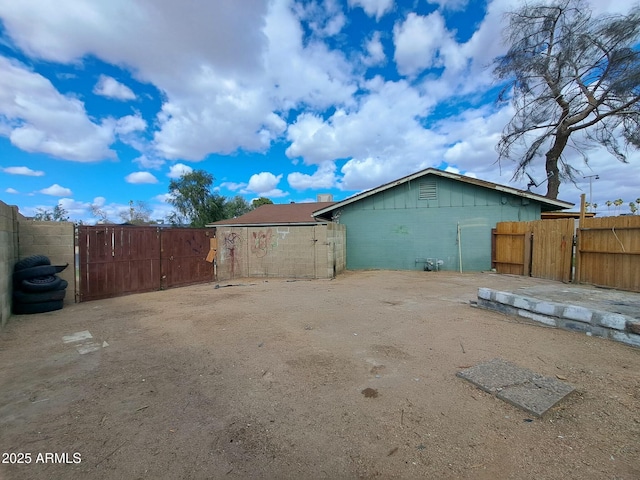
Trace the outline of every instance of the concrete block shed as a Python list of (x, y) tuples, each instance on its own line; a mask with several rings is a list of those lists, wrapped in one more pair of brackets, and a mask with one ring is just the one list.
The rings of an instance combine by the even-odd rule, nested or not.
[(338, 223), (347, 229), (347, 270), (372, 269), (409, 270), (435, 269), (460, 271), (482, 271), (491, 269), (491, 231), (498, 222), (540, 220), (542, 212), (569, 209), (573, 204), (558, 200), (554, 200), (529, 192), (436, 169), (429, 168), (325, 207), (314, 212), (315, 218)]
[(312, 211), (329, 205), (333, 202), (316, 202), (312, 203), (271, 204), (263, 205), (248, 213), (239, 217), (216, 222), (207, 226), (216, 228), (217, 249), (216, 256), (216, 273), (219, 281), (245, 277), (316, 278), (332, 278), (345, 269), (346, 262), (345, 249), (345, 227), (330, 221), (313, 219)]

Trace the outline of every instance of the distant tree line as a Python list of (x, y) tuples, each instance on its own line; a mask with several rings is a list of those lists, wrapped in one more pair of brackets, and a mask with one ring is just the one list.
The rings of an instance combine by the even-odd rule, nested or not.
[(62, 207), (62, 205), (58, 204), (51, 210), (39, 208), (36, 209), (36, 213), (33, 218), (39, 221), (69, 221), (68, 211)]
[[(609, 212), (611, 211), (611, 207), (614, 206), (614, 213), (618, 215), (620, 207), (626, 202), (620, 198), (615, 200), (607, 200), (605, 203)], [(640, 208), (640, 197), (633, 201), (628, 202), (629, 211), (632, 215), (636, 215)], [(596, 211), (599, 205), (596, 203), (591, 204), (588, 202), (586, 202), (586, 206)]]

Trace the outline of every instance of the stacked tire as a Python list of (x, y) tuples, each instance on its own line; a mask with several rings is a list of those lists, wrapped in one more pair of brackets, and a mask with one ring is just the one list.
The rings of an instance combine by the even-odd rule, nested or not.
[(68, 284), (66, 280), (60, 278), (57, 274), (63, 271), (69, 265), (51, 265), (50, 259), (43, 255), (32, 255), (17, 262), (14, 267), (13, 280), (13, 314), (33, 314), (59, 310), (63, 308), (63, 302)]

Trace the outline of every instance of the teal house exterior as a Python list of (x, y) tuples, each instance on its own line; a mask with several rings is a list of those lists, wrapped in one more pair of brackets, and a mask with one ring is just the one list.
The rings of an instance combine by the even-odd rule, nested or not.
[(491, 231), (498, 222), (540, 220), (542, 212), (568, 209), (574, 204), (548, 198), (529, 192), (480, 180), (462, 175), (429, 168), (357, 195), (314, 212), (314, 217), (346, 225), (346, 241), (347, 269), (428, 270), (482, 271), (491, 269)]

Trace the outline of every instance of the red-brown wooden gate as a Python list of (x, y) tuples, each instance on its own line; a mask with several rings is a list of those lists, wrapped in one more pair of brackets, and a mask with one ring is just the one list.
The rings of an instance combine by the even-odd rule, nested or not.
[(213, 264), (205, 261), (210, 249), (210, 240), (215, 234), (215, 229), (164, 228), (145, 226), (97, 225), (99, 226), (78, 226), (79, 270), (78, 301), (86, 301), (157, 290), (192, 284), (210, 282), (214, 280)]

